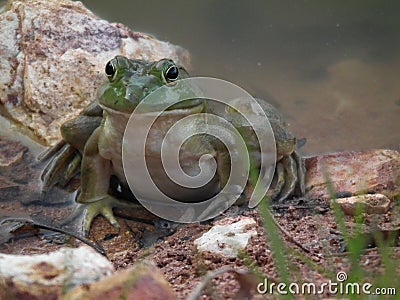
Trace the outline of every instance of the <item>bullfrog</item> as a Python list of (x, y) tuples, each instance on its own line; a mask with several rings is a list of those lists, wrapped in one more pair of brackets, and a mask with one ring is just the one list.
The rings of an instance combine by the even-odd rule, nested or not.
[[(127, 205), (119, 199), (132, 197), (129, 191), (122, 164), (122, 142), (125, 128), (130, 116), (140, 102), (148, 95), (162, 86), (173, 86), (177, 80), (189, 78), (188, 71), (168, 58), (153, 62), (131, 59), (121, 56), (116, 56), (105, 64), (105, 75), (107, 79), (103, 86), (99, 88), (98, 100), (91, 104), (76, 117), (61, 126), (62, 140), (41, 155), (40, 160), (50, 159), (42, 174), (42, 190), (46, 192), (55, 185), (66, 186), (70, 180), (80, 173), (80, 191), (75, 201), (86, 205), (86, 212), (83, 225), (83, 231), (87, 235), (94, 217), (101, 214), (115, 227), (119, 226), (112, 212), (113, 208)], [(295, 193), (303, 195), (305, 191), (304, 182), (305, 169), (303, 160), (297, 150), (297, 140), (288, 129), (282, 115), (268, 102), (257, 99), (268, 117), (275, 137), (277, 162), (273, 188), (268, 193), (272, 200), (282, 202)], [(189, 151), (194, 147), (196, 153), (212, 153), (217, 162), (217, 171), (214, 180), (209, 183), (210, 191), (205, 197), (212, 195), (226, 183), (229, 166), (226, 162), (227, 158), (222, 148), (202, 137), (188, 147)], [(185, 116), (203, 112), (213, 112), (204, 100), (195, 97), (170, 106), (163, 114), (164, 118), (172, 123)], [(248, 131), (241, 131), (253, 150), (258, 150), (257, 145), (254, 141), (254, 134)], [(235, 112), (226, 111), (226, 119), (234, 118)], [(252, 109), (244, 103), (240, 103), (240, 107), (247, 110)], [(176, 190), (172, 194), (180, 194)], [(182, 193), (181, 198), (187, 197)]]

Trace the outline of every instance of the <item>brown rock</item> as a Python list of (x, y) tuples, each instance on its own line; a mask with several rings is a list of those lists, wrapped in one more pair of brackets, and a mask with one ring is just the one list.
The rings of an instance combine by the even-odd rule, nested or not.
[(345, 214), (353, 216), (358, 212), (365, 212), (368, 214), (381, 214), (385, 213), (389, 210), (391, 201), (384, 195), (380, 194), (369, 194), (365, 195), (361, 195), (337, 199), (336, 202), (338, 203)]
[(111, 299), (142, 300), (168, 300), (177, 299), (168, 283), (158, 269), (154, 265), (147, 263), (138, 263), (138, 264), (129, 269), (115, 273), (111, 276), (107, 277), (100, 281), (90, 285), (78, 287), (63, 297), (66, 300), (78, 300)]
[(400, 192), (400, 152), (392, 150), (372, 150), (357, 152), (354, 151), (335, 153), (317, 156), (306, 159), (306, 165), (307, 171), (306, 182), (307, 196), (313, 198), (330, 199), (331, 196), (328, 190), (328, 185), (331, 184), (333, 189), (333, 193), (350, 193), (354, 195), (370, 193), (380, 193), (385, 195), (391, 199)]
[(0, 106), (3, 115), (11, 119), (22, 127), (27, 128), (29, 133), (38, 140), (50, 145), (59, 139), (59, 125), (75, 116), (89, 103), (96, 99), (97, 89), (105, 78), (102, 71), (107, 61), (118, 54), (133, 58), (153, 60), (169, 57), (182, 64), (188, 63), (188, 53), (181, 48), (158, 40), (148, 35), (134, 32), (120, 24), (113, 24), (100, 19), (83, 6), (81, 2), (65, 0), (15, 0), (8, 3), (5, 11), (0, 14)]

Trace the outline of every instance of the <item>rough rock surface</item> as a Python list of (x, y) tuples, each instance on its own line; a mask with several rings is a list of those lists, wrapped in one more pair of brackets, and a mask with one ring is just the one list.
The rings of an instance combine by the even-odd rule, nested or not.
[(371, 150), (361, 152), (351, 151), (321, 155), (306, 159), (306, 165), (307, 171), (306, 182), (307, 194), (310, 198), (327, 200), (331, 198), (328, 187), (330, 183), (334, 193), (349, 193), (353, 195), (372, 193), (381, 193), (387, 196), (391, 199), (400, 192), (400, 152), (393, 150)]
[(338, 199), (336, 200), (339, 205), (345, 214), (353, 216), (360, 212), (364, 212), (368, 214), (384, 214), (389, 210), (391, 202), (385, 195), (379, 194), (369, 194), (365, 195), (361, 195), (343, 198)]
[(114, 273), (113, 275), (88, 286), (84, 286), (78, 287), (67, 294), (62, 299), (66, 300), (109, 299), (117, 299), (138, 300), (142, 299), (163, 300), (170, 300), (177, 299), (168, 283), (164, 278), (162, 274), (153, 264), (141, 262), (126, 270)]
[(189, 63), (188, 53), (183, 49), (141, 33), (134, 32), (120, 24), (113, 24), (100, 19), (83, 6), (82, 2), (63, 0), (17, 0), (8, 2), (5, 11), (0, 14), (0, 112), (26, 129), (31, 136), (45, 144), (53, 144), (59, 137), (59, 125), (74, 116), (90, 102), (96, 99), (97, 89), (105, 78), (103, 71), (105, 63), (114, 56), (120, 54), (132, 58), (154, 60), (169, 57), (184, 65)]
[(113, 266), (107, 259), (88, 247), (81, 247), (79, 248), (63, 248), (58, 251), (45, 254), (32, 256), (22, 255), (14, 255), (0, 254), (0, 284), (2, 292), (8, 297), (5, 299), (42, 299), (45, 294), (48, 299), (55, 299), (65, 291), (74, 287), (91, 283), (111, 274), (113, 270)]
[(1, 137), (0, 138), (0, 168), (11, 167), (22, 160), (24, 153), (29, 150), (28, 149), (19, 143), (13, 141), (9, 141)]
[[(194, 241), (194, 243), (199, 251), (202, 252), (207, 251), (219, 254), (228, 257), (237, 257), (239, 251), (244, 249), (247, 245), (251, 237), (257, 235), (257, 233), (254, 228), (256, 224), (255, 220), (252, 218), (244, 217), (230, 224), (218, 224), (213, 226), (210, 230)], [(229, 222), (229, 219), (226, 219), (225, 222)]]

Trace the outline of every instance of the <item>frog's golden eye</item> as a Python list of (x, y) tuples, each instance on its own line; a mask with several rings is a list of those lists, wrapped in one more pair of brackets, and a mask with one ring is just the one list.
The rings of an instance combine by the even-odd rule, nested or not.
[(105, 69), (106, 76), (107, 76), (109, 80), (112, 80), (114, 77), (116, 73), (116, 69), (112, 60), (110, 61), (106, 64)]
[(177, 66), (173, 65), (172, 65), (168, 67), (163, 74), (164, 78), (168, 84), (169, 81), (170, 82), (177, 80), (179, 75), (179, 70)]

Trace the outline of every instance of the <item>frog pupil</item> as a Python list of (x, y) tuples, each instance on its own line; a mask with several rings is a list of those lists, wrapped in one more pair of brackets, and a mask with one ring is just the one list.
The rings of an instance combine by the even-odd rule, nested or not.
[(110, 60), (110, 62), (107, 63), (105, 68), (105, 72), (107, 76), (107, 77), (111, 78), (113, 77), (115, 73), (115, 69), (113, 65)]
[(179, 74), (179, 71), (177, 67), (176, 66), (172, 66), (168, 68), (165, 74), (165, 78), (168, 80), (173, 81), (177, 79)]

